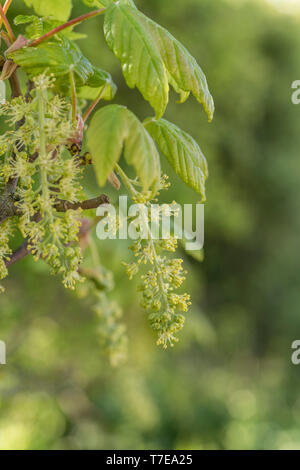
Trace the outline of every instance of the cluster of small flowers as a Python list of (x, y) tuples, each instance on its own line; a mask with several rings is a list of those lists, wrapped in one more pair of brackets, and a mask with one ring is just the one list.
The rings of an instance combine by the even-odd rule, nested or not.
[(128, 338), (126, 332), (126, 327), (120, 320), (122, 316), (122, 311), (118, 304), (114, 301), (109, 300), (104, 292), (97, 291), (96, 296), (97, 302), (94, 307), (94, 308), (99, 320), (99, 332), (102, 348), (109, 358), (111, 366), (118, 366), (125, 362), (127, 357), (127, 346)]
[[(7, 268), (5, 264), (5, 261), (9, 259), (9, 256), (12, 252), (9, 246), (9, 241), (13, 233), (13, 225), (11, 221), (12, 220), (7, 220), (1, 225), (0, 238), (0, 279), (4, 279), (7, 275)], [(3, 292), (3, 288), (0, 284), (0, 292)]]
[[(20, 214), (17, 223), (22, 234), (29, 242), (29, 247), (35, 259), (42, 258), (49, 264), (52, 273), (60, 273), (63, 277), (63, 282), (66, 287), (73, 289), (76, 281), (80, 280), (78, 268), (82, 258), (81, 251), (78, 245), (78, 235), (80, 227), (80, 211), (69, 210), (65, 212), (58, 212), (55, 207), (58, 201), (64, 201), (75, 202), (79, 200), (82, 189), (79, 182), (81, 175), (81, 170), (78, 162), (65, 149), (65, 145), (74, 134), (74, 127), (70, 117), (70, 107), (63, 99), (48, 92), (53, 87), (53, 78), (43, 75), (35, 79), (35, 89), (32, 93), (32, 99), (27, 101), (23, 98), (17, 98), (0, 106), (0, 115), (5, 115), (9, 130), (0, 137), (0, 155), (4, 156), (0, 170), (1, 185), (3, 186), (12, 178), (16, 178), (18, 183), (15, 195), (15, 206)], [(4, 264), (4, 254), (8, 252), (7, 245), (2, 236), (0, 242), (0, 254), (1, 272), (5, 275)], [(42, 126), (39, 111), (39, 99), (43, 100), (43, 107)], [(40, 151), (43, 142), (44, 152)], [(41, 134), (44, 138), (41, 144)], [(42, 98), (39, 89), (43, 92)]]
[[(183, 270), (182, 263), (183, 259), (169, 259), (165, 256), (163, 256), (163, 252), (175, 252), (177, 247), (177, 240), (173, 237), (157, 240), (152, 236), (150, 226), (150, 207), (149, 205), (148, 216), (148, 220), (144, 220), (148, 227), (148, 237), (136, 240), (130, 248), (134, 254), (137, 262), (123, 263), (130, 280), (139, 272), (140, 266), (150, 264), (151, 268), (147, 273), (141, 276), (142, 282), (139, 288), (143, 295), (142, 305), (148, 313), (151, 326), (158, 334), (158, 339), (157, 344), (167, 348), (168, 345), (173, 346), (178, 340), (176, 335), (183, 327), (185, 319), (183, 313), (188, 311), (191, 302), (189, 294), (175, 294), (173, 291), (181, 286), (185, 278), (186, 271)], [(163, 181), (163, 188), (166, 189), (168, 185), (165, 178)], [(141, 198), (135, 193), (135, 200), (140, 202)]]
[(86, 280), (85, 284), (81, 284), (77, 290), (77, 294), (82, 297), (95, 300), (93, 309), (97, 317), (98, 327), (98, 332), (102, 350), (108, 358), (111, 365), (115, 367), (119, 366), (125, 362), (127, 358), (128, 339), (125, 325), (122, 321), (122, 317), (123, 313), (120, 307), (116, 302), (109, 299), (108, 294), (114, 287), (114, 282), (112, 273), (97, 263), (97, 269), (82, 268), (82, 273)]

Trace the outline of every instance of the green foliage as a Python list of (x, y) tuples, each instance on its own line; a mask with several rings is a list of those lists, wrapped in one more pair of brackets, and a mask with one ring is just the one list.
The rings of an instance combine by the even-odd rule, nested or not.
[[(52, 274), (61, 274), (65, 287), (79, 290), (78, 282), (85, 282), (85, 295), (95, 297), (98, 320), (101, 325), (102, 343), (114, 366), (126, 357), (126, 329), (120, 321), (120, 309), (107, 296), (99, 277), (100, 261), (93, 255), (93, 267), (83, 266), (84, 251), (93, 243), (87, 234), (94, 223), (83, 217), (81, 208), (88, 208), (95, 198), (88, 201), (89, 187), (81, 184), (86, 164), (93, 163), (99, 187), (113, 180), (116, 188), (120, 185), (114, 171), (119, 173), (124, 184), (135, 202), (150, 204), (166, 184), (161, 175), (160, 156), (154, 140), (170, 162), (179, 176), (205, 198), (206, 161), (199, 147), (193, 139), (177, 127), (162, 119), (169, 100), (169, 85), (173, 86), (183, 103), (191, 92), (203, 106), (211, 121), (215, 107), (205, 77), (197, 62), (181, 44), (164, 29), (139, 12), (131, 0), (112, 1), (85, 0), (84, 4), (99, 9), (68, 22), (73, 2), (25, 0), (26, 5), (35, 9), (36, 16), (23, 11), (14, 18), (14, 26), (24, 26), (26, 37), (19, 36), (17, 42), (10, 47), (6, 37), (7, 46), (1, 66), (5, 72), (2, 76), (10, 80), (12, 99), (1, 105), (0, 114), (7, 117), (0, 141), (1, 166), (0, 222), (3, 226), (0, 250), (1, 278), (6, 278), (12, 255), (13, 232), (23, 237), (22, 256), (32, 254), (35, 261), (45, 260)], [(139, 240), (133, 248), (137, 262), (129, 265), (136, 272), (140, 263), (154, 265), (142, 278), (143, 305), (149, 316), (151, 325), (158, 335), (158, 343), (164, 347), (174, 343), (184, 323), (183, 313), (189, 309), (190, 299), (189, 294), (176, 294), (172, 291), (180, 287), (185, 277), (180, 258), (168, 260), (162, 251), (175, 251), (176, 241), (172, 239), (156, 242), (150, 236), (150, 241)], [(118, 90), (109, 73), (94, 65), (81, 51), (75, 41), (83, 36), (73, 31), (76, 24), (104, 13), (104, 35), (109, 46), (121, 61), (123, 72), (129, 87), (137, 87), (155, 110), (158, 121), (148, 121), (144, 124), (126, 107), (115, 104), (98, 109), (88, 125), (88, 119), (101, 99), (112, 100)], [(123, 154), (126, 163), (134, 169), (137, 178), (130, 180), (119, 165)], [(19, 68), (26, 74), (22, 89), (19, 83)], [(83, 145), (87, 145), (90, 152), (80, 156)], [(90, 212), (86, 215), (93, 218), (94, 214)], [(144, 221), (149, 229), (147, 216)], [(137, 221), (137, 227), (144, 224)], [(93, 101), (87, 106), (86, 100)]]
[[(211, 176), (207, 183), (208, 202), (205, 206), (205, 262), (200, 265), (189, 257), (184, 258), (189, 273), (184, 285), (194, 300), (176, 348), (162, 351), (153, 344), (153, 332), (147, 326), (136, 296), (137, 275), (129, 283), (119, 260), (133, 261), (125, 241), (95, 241), (103, 263), (114, 272), (116, 288), (109, 295), (122, 306), (129, 337), (129, 356), (127, 365), (111, 370), (99, 352), (103, 325), (102, 319), (92, 312), (96, 297), (79, 299), (63, 289), (57, 279), (49, 276), (43, 261), (35, 262), (29, 256), (9, 269), (10, 277), (3, 281), (7, 293), (0, 297), (0, 336), (7, 344), (7, 366), (1, 366), (0, 449), (299, 449), (300, 435), (299, 368), (290, 363), (290, 344), (300, 330), (299, 249), (300, 214), (299, 209), (300, 174), (299, 170), (300, 122), (299, 106), (291, 106), (288, 89), (292, 79), (299, 77), (299, 17), (279, 14), (262, 1), (206, 0), (138, 0), (137, 5), (172, 31), (205, 66), (218, 108), (214, 124), (208, 126), (194, 99), (179, 108), (171, 96), (166, 118), (185, 129), (198, 140), (209, 158)], [(97, 20), (82, 25), (80, 31), (88, 34), (89, 40), (82, 43), (82, 49), (91, 62), (109, 70), (118, 83), (120, 79), (118, 63), (104, 46)], [(162, 158), (163, 172), (167, 171), (173, 184), (162, 200), (190, 203), (200, 197), (183, 183)], [(128, 93), (126, 86), (119, 86), (118, 102), (125, 104), (139, 117), (144, 117), (149, 109), (135, 93)], [(85, 179), (81, 181), (92, 196), (98, 194), (92, 171), (85, 171)], [(9, 19), (22, 12), (22, 2), (14, 1), (15, 9), (9, 11)], [(115, 202), (116, 192), (106, 186), (105, 190)], [(86, 266), (91, 264), (88, 249), (84, 256)], [(22, 240), (11, 241), (9, 246), (14, 249)], [(85, 13), (84, 6), (77, 7), (76, 14)]]
[(206, 79), (201, 69), (195, 60), (188, 52), (171, 34), (141, 13), (132, 5), (122, 1), (110, 5), (105, 16), (104, 31), (107, 43), (114, 53), (121, 60), (123, 74), (129, 87), (133, 88), (136, 86), (155, 111), (158, 119), (163, 116), (168, 102), (169, 82), (181, 96), (181, 101), (185, 101), (191, 92), (204, 107), (211, 121), (213, 117), (214, 107), (213, 100), (208, 89)]
[(126, 160), (129, 165), (133, 165), (145, 191), (158, 182), (160, 175), (160, 167), (159, 156), (153, 141), (143, 126), (133, 113), (124, 107), (117, 105), (111, 105), (100, 110), (95, 114), (89, 127), (87, 135), (89, 148), (94, 158), (96, 174), (100, 185), (104, 185), (109, 175), (113, 170), (118, 162), (124, 149), (124, 155)]
[[(66, 287), (74, 288), (75, 281), (79, 280), (78, 266), (81, 261), (81, 252), (79, 247), (71, 244), (76, 242), (80, 224), (77, 211), (67, 211), (63, 214), (56, 210), (55, 205), (58, 198), (74, 202), (78, 200), (81, 188), (78, 182), (80, 171), (77, 162), (70, 158), (64, 159), (61, 153), (57, 155), (59, 145), (66, 143), (68, 139), (72, 137), (73, 129), (68, 117), (69, 107), (67, 103), (59, 98), (47, 99), (46, 91), (52, 87), (51, 81), (43, 75), (35, 80), (36, 96), (31, 102), (27, 103), (22, 98), (18, 98), (0, 107), (0, 114), (5, 115), (7, 119), (11, 129), (2, 135), (0, 141), (1, 153), (5, 158), (1, 170), (1, 177), (5, 185), (15, 177), (18, 181), (15, 206), (21, 215), (15, 224), (28, 242), (28, 247), (36, 259), (43, 258), (50, 265), (52, 273), (61, 273)], [(7, 259), (7, 249), (3, 243), (2, 261)], [(23, 125), (14, 131), (16, 123), (23, 119)], [(39, 147), (39, 156), (34, 154)], [(12, 158), (12, 148), (15, 152)]]
[[(26, 37), (31, 40), (39, 38), (53, 29), (63, 24), (63, 22), (56, 20), (51, 17), (41, 17), (34, 15), (18, 15), (14, 20), (14, 25), (19, 25), (23, 24), (27, 25), (25, 29), (26, 33)], [(85, 38), (86, 36), (82, 34), (74, 32), (72, 26), (63, 30), (60, 34), (60, 36), (64, 36), (70, 39), (75, 40)]]
[(45, 72), (52, 74), (59, 79), (58, 86), (70, 87), (69, 76), (71, 71), (74, 75), (79, 92), (84, 97), (91, 99), (95, 98), (105, 87), (104, 99), (111, 99), (115, 96), (116, 86), (113, 82), (110, 74), (91, 64), (89, 60), (85, 58), (77, 45), (66, 38), (61, 38), (61, 41), (52, 42), (48, 42), (35, 48), (24, 48), (10, 54), (9, 57), (26, 71), (31, 78)]
[(107, 6), (115, 0), (100, 0), (102, 1), (96, 0), (83, 0), (83, 3), (90, 7), (95, 7), (102, 8)]
[(202, 195), (203, 202), (205, 199), (205, 184), (208, 174), (207, 162), (200, 148), (194, 139), (175, 125), (163, 119), (158, 120), (150, 119), (145, 122), (146, 129), (157, 143), (161, 152), (165, 155), (177, 174), (181, 177), (183, 181)]
[(28, 7), (33, 7), (38, 15), (46, 17), (52, 17), (57, 20), (62, 21), (62, 22), (67, 21), (71, 13), (72, 5), (72, 0), (24, 0)]
[(0, 102), (3, 102), (6, 98), (6, 87), (5, 82), (1, 81), (0, 82)]

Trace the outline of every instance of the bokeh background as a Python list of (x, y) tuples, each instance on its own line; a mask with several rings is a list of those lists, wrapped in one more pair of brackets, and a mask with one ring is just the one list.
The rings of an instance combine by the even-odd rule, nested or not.
[[(188, 47), (204, 69), (216, 103), (216, 115), (213, 123), (209, 125), (201, 107), (191, 98), (185, 105), (176, 105), (176, 95), (172, 95), (166, 118), (181, 126), (197, 139), (207, 157), (210, 169), (205, 210), (205, 252), (202, 264), (182, 253), (189, 273), (185, 288), (192, 293), (193, 304), (177, 346), (166, 351), (157, 348), (145, 315), (140, 307), (135, 282), (129, 282), (119, 261), (130, 259), (126, 243), (95, 241), (102, 263), (114, 272), (116, 289), (109, 295), (122, 306), (129, 337), (128, 363), (118, 368), (111, 367), (101, 349), (98, 320), (89, 303), (64, 290), (59, 279), (50, 277), (43, 263), (25, 259), (10, 270), (10, 278), (5, 281), (6, 293), (0, 297), (0, 338), (7, 343), (7, 366), (0, 366), (0, 449), (300, 449), (300, 368), (291, 364), (291, 342), (300, 337), (300, 295), (299, 244), (300, 222), (300, 108), (291, 104), (291, 83), (300, 77), (300, 10), (291, 8), (288, 13), (281, 8), (294, 2), (253, 0), (136, 0), (140, 9), (165, 27)], [(138, 93), (127, 89), (121, 74), (119, 64), (104, 43), (101, 17), (83, 25), (77, 30), (88, 33), (88, 39), (80, 41), (80, 46), (92, 61), (111, 72), (119, 88), (115, 101), (128, 105), (142, 119), (152, 112)], [(173, 186), (164, 198), (182, 203), (197, 201), (197, 195), (183, 185), (167, 165)], [(90, 173), (89, 189), (92, 196), (99, 194), (94, 178)], [(22, 12), (22, 0), (16, 0), (9, 16)], [(76, 0), (73, 16), (87, 10)]]

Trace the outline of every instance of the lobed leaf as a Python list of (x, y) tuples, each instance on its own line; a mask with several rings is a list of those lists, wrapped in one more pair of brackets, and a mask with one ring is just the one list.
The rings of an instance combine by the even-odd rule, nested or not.
[(87, 133), (88, 144), (93, 160), (99, 185), (102, 186), (106, 183), (108, 177), (119, 160), (124, 148), (124, 155), (128, 164), (133, 166), (143, 185), (145, 191), (158, 181), (160, 177), (160, 164), (159, 155), (155, 145), (152, 139), (142, 124), (133, 113), (123, 106), (115, 105), (110, 105), (99, 110), (93, 117)]
[(50, 17), (57, 20), (64, 22), (68, 20), (70, 16), (72, 8), (72, 0), (24, 0), (28, 7), (33, 7), (35, 11), (39, 16)]
[(106, 100), (112, 100), (116, 93), (117, 87), (113, 81), (111, 75), (107, 72), (97, 67), (93, 67), (93, 74), (86, 82), (84, 86), (79, 89), (78, 96), (84, 99), (94, 100), (103, 92), (102, 98)]
[(211, 121), (214, 113), (214, 103), (208, 87), (205, 75), (196, 61), (182, 44), (173, 37), (169, 32), (137, 10), (132, 1), (124, 0), (109, 6), (105, 16), (104, 32), (108, 45), (121, 62), (124, 76), (129, 87), (137, 87), (144, 97), (151, 105), (156, 112), (156, 117), (161, 118), (168, 104), (169, 84), (180, 94), (180, 102), (184, 102), (191, 92), (202, 105)]
[(169, 162), (175, 171), (186, 184), (202, 195), (202, 200), (205, 201), (205, 182), (208, 176), (207, 162), (197, 142), (188, 134), (175, 125), (163, 119), (158, 120), (150, 119), (145, 121), (144, 125), (157, 144), (162, 153), (166, 156)]
[(94, 7), (101, 8), (108, 6), (109, 4), (113, 2), (113, 0), (83, 0), (83, 3), (90, 7)]
[(214, 110), (214, 102), (209, 90), (206, 78), (201, 68), (195, 59), (181, 43), (177, 40), (165, 29), (139, 12), (141, 16), (141, 20), (145, 22), (145, 26), (150, 30), (155, 40), (158, 45), (161, 56), (169, 75), (170, 83), (177, 93), (181, 94), (181, 102), (185, 101), (191, 92), (198, 101), (204, 107), (210, 122), (213, 118)]
[(79, 91), (79, 95), (84, 98), (90, 99), (94, 99), (94, 95), (98, 95), (105, 86), (105, 92), (104, 99), (112, 99), (116, 91), (116, 86), (113, 82), (110, 74), (97, 67), (94, 67), (82, 53), (77, 45), (64, 37), (59, 41), (46, 42), (34, 48), (32, 47), (22, 48), (7, 56), (12, 59), (27, 72), (29, 76), (35, 76), (47, 71), (54, 74), (58, 80), (60, 86), (69, 88), (69, 72), (73, 71), (76, 82), (76, 86), (84, 89)]
[[(18, 15), (14, 20), (15, 25), (23, 24), (27, 24), (26, 30), (26, 37), (31, 40), (36, 39), (64, 23), (62, 22), (51, 18), (39, 17), (35, 15)], [(57, 34), (58, 37), (64, 36), (71, 40), (75, 40), (87, 37), (86, 35), (72, 31), (75, 25), (67, 28)]]
[(169, 86), (167, 74), (158, 49), (150, 32), (142, 26), (137, 10), (133, 7), (129, 5), (120, 3), (116, 4), (114, 3), (109, 6), (105, 16), (104, 30), (105, 37), (108, 45), (119, 59), (122, 65), (122, 69), (127, 85), (131, 88), (137, 87), (145, 99), (149, 102), (156, 112), (158, 118), (164, 114), (168, 101)]

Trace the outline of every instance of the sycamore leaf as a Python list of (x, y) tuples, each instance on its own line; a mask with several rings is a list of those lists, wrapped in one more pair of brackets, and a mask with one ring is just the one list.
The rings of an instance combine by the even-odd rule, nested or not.
[(12, 54), (8, 54), (9, 58), (13, 59), (15, 63), (22, 67), (30, 76), (35, 76), (45, 72), (53, 73), (57, 80), (57, 85), (67, 93), (70, 86), (70, 82), (69, 73), (72, 71), (74, 75), (79, 97), (86, 99), (96, 99), (105, 87), (103, 98), (107, 100), (113, 99), (116, 92), (116, 87), (109, 73), (91, 64), (88, 59), (84, 57), (77, 45), (65, 38), (62, 38), (58, 41), (46, 42), (34, 48), (30, 47), (20, 49)]
[(113, 0), (83, 0), (83, 3), (92, 8), (93, 7), (102, 8), (108, 6), (109, 4), (113, 2)]
[(137, 87), (145, 99), (149, 102), (156, 112), (156, 117), (161, 118), (168, 104), (169, 84), (180, 94), (180, 102), (184, 102), (191, 92), (202, 105), (212, 121), (214, 110), (214, 104), (213, 99), (209, 91), (205, 75), (196, 61), (182, 44), (178, 41), (166, 30), (137, 10), (131, 0), (123, 0), (109, 5), (105, 16), (104, 31), (108, 45), (121, 62), (124, 76), (129, 87)]
[(36, 12), (39, 16), (50, 17), (57, 20), (64, 22), (68, 20), (70, 16), (72, 8), (72, 0), (24, 0), (28, 7), (33, 7)]
[(154, 41), (150, 32), (145, 29), (141, 23), (137, 10), (133, 7), (129, 5), (121, 3), (113, 3), (108, 8), (105, 16), (104, 29), (105, 38), (109, 46), (122, 63), (122, 70), (128, 86), (131, 88), (137, 87), (145, 99), (149, 102), (156, 112), (158, 118), (163, 115), (167, 105), (169, 88), (167, 74), (164, 66), (157, 46)]
[(169, 162), (175, 171), (186, 184), (202, 195), (202, 200), (205, 201), (205, 182), (208, 176), (207, 162), (197, 142), (188, 134), (175, 125), (163, 119), (158, 120), (148, 119), (144, 124), (149, 133), (155, 141), (161, 151), (167, 158)]
[(140, 20), (144, 23), (144, 27), (149, 29), (153, 36), (155, 42), (158, 46), (162, 59), (169, 75), (170, 83), (176, 91), (181, 97), (181, 102), (185, 101), (191, 92), (200, 104), (202, 104), (207, 114), (210, 121), (213, 119), (214, 109), (214, 102), (208, 87), (206, 78), (202, 70), (195, 59), (181, 43), (177, 40), (165, 29), (139, 12)]
[[(31, 40), (37, 39), (51, 30), (52, 30), (64, 23), (55, 19), (39, 17), (35, 15), (18, 15), (14, 20), (15, 25), (23, 24), (27, 24), (26, 31), (26, 37)], [(75, 26), (71, 26), (58, 33), (58, 36), (64, 36), (71, 40), (75, 40), (85, 38), (87, 35), (72, 31)]]
[(103, 92), (102, 99), (109, 100), (113, 99), (117, 91), (117, 87), (113, 81), (111, 75), (107, 72), (97, 67), (93, 67), (93, 74), (87, 81), (84, 86), (79, 89), (78, 96), (81, 98), (89, 100), (95, 100)]
[(61, 76), (67, 74), (72, 71), (77, 79), (78, 79), (84, 84), (93, 74), (93, 67), (89, 61), (85, 58), (76, 44), (64, 38), (64, 39), (59, 42), (56, 41), (43, 43), (36, 47), (31, 47), (23, 48), (9, 55), (9, 57), (13, 59), (15, 63), (22, 67), (29, 75), (34, 76), (43, 73), (47, 69), (56, 76)]
[(135, 170), (143, 185), (144, 190), (148, 189), (158, 181), (160, 177), (160, 164), (159, 155), (155, 145), (152, 139), (142, 124), (133, 113), (123, 106), (115, 105), (110, 105), (99, 110), (93, 117), (91, 123), (87, 132), (88, 146), (92, 156), (97, 177), (100, 186), (103, 186), (119, 160), (124, 149), (124, 155), (128, 164), (134, 166)]

